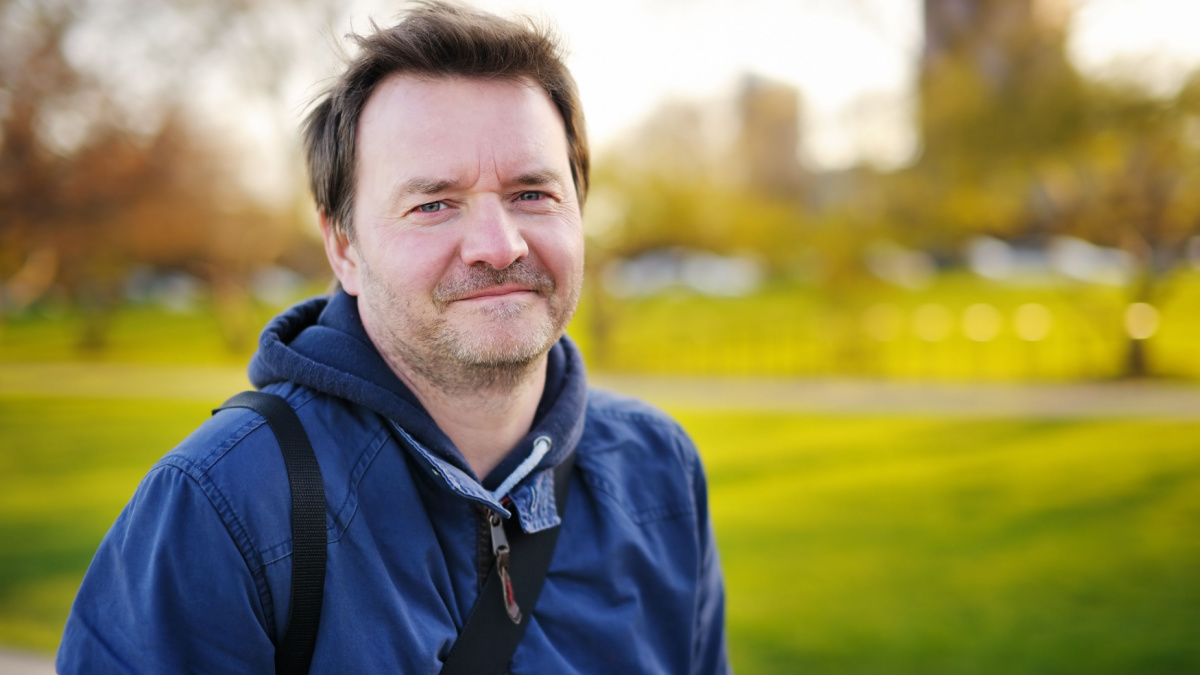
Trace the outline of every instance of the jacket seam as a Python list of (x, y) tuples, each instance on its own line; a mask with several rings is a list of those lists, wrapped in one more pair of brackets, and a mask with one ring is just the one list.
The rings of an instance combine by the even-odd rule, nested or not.
[[(236, 430), (228, 435), (224, 441), (217, 445), (213, 452), (205, 456), (196, 466), (198, 470), (207, 473), (247, 436), (259, 427), (267, 423), (266, 419), (256, 412), (247, 409), (231, 408), (229, 410), (244, 410), (251, 415), (250, 419)], [(305, 389), (298, 389), (284, 399), (296, 409), (305, 405), (315, 397), (315, 393)], [(307, 393), (307, 397), (293, 404), (294, 400), (302, 398)]]
[(358, 496), (358, 488), (366, 474), (387, 445), (391, 436), (387, 427), (381, 427), (369, 441), (352, 470), (346, 496), (333, 519), (335, 526), (341, 525), (336, 537), (330, 538), (329, 543), (336, 543), (344, 537), (359, 509)]
[(273, 635), (275, 631), (275, 619), (270, 588), (260, 566), (256, 567), (252, 560), (257, 554), (250, 537), (248, 530), (232, 508), (224, 494), (204, 471), (193, 472), (194, 466), (191, 461), (180, 457), (172, 457), (152, 468), (148, 475), (159, 471), (174, 470), (190, 480), (198, 487), (218, 516), (238, 550), (256, 587), (269, 634)]
[[(196, 461), (190, 460), (184, 460), (199, 474), (206, 474), (242, 441), (248, 435), (266, 423), (265, 419), (255, 413), (252, 417), (225, 437), (216, 447), (214, 451)], [(171, 460), (175, 458), (169, 454), (164, 460)]]
[[(390, 435), (386, 428), (380, 428), (362, 447), (364, 448), (349, 474), (346, 497), (340, 502), (335, 512), (327, 502), (326, 507), (330, 522), (326, 528), (326, 544), (330, 545), (338, 543), (345, 536), (359, 509), (358, 488), (371, 466), (386, 446)], [(281, 561), (291, 556), (293, 549), (293, 541), (289, 533), (280, 543), (261, 549), (260, 554), (263, 568)]]
[[(369, 465), (378, 453), (378, 447), (373, 454), (370, 450), (382, 431), (365, 444), (366, 451), (362, 453), (351, 471), (346, 496), (335, 512), (326, 502), (326, 511), (330, 521), (326, 528), (326, 543), (335, 543), (341, 540), (353, 517), (357, 510), (357, 486), (367, 467), (360, 468), (364, 462)], [(305, 398), (294, 405), (297, 414), (304, 407), (316, 400), (319, 394), (305, 386), (299, 385), (288, 400), (290, 404), (294, 399)], [(350, 513), (343, 522), (343, 515), (349, 508)], [(317, 452), (317, 445), (313, 444), (314, 455), (320, 456)], [(284, 543), (290, 542), (290, 536)], [(323, 483), (326, 477), (322, 474)], [(282, 556), (271, 562), (278, 561)], [(311, 442), (311, 436), (306, 432)]]

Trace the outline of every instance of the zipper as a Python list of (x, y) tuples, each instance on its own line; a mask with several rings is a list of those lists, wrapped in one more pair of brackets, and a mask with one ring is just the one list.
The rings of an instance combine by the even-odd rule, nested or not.
[(489, 517), (493, 552), (495, 556), (497, 571), (502, 584), (501, 590), (506, 611), (510, 619), (516, 624), (520, 624), (522, 617), (520, 609), (516, 601), (515, 594), (509, 572), (510, 558), (510, 550), (502, 519), (498, 513), (490, 512)]

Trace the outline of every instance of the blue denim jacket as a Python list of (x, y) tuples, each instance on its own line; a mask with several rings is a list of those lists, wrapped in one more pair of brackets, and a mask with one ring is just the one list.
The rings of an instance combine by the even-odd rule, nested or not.
[[(472, 607), (492, 560), (480, 527), (487, 509), (516, 519), (524, 531), (558, 526), (552, 467), (574, 447), (578, 458), (558, 544), (530, 625), (510, 664), (511, 673), (726, 673), (723, 584), (709, 520), (703, 471), (692, 443), (674, 421), (638, 401), (585, 387), (580, 357), (566, 338), (554, 347), (547, 390), (531, 433), (489, 477), (477, 478), (408, 392), (371, 367), (378, 356), (366, 341), (348, 295), (298, 306), (269, 325), (251, 368), (255, 384), (286, 397), (297, 411), (318, 455), (327, 497), (328, 562), (323, 608), (312, 673), (437, 673)], [(69, 617), (57, 661), (60, 673), (273, 673), (274, 648), (286, 627), (291, 573), (290, 504), (285, 468), (274, 437), (262, 418), (247, 410), (226, 410), (211, 418), (152, 468), (100, 546)]]

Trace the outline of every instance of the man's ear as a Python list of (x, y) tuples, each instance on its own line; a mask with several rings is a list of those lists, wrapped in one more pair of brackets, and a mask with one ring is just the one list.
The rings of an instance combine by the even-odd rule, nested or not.
[(357, 249), (344, 232), (339, 231), (335, 228), (325, 212), (321, 210), (318, 214), (320, 227), (327, 256), (336, 277), (339, 281), (343, 290), (354, 296), (358, 296), (361, 286), (360, 281), (361, 265)]

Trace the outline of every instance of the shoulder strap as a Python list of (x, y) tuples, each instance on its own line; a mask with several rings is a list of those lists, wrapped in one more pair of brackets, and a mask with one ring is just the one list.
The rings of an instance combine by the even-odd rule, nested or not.
[(248, 408), (265, 418), (280, 445), (288, 476), (292, 508), (291, 523), (293, 546), (292, 562), (291, 601), (284, 637), (276, 651), (275, 665), (277, 675), (303, 675), (309, 671), (321, 614), (326, 567), (327, 546), (325, 493), (319, 466), (308, 437), (296, 413), (283, 397), (258, 391), (245, 391), (234, 396), (212, 412), (230, 408)]
[[(511, 589), (519, 607), (527, 608), (517, 622), (510, 618), (503, 598), (504, 586), (499, 573), (490, 574), (441, 671), (441, 675), (502, 675), (506, 673), (513, 654), (529, 623), (532, 612), (543, 586), (562, 525), (533, 533), (523, 533), (518, 526), (509, 529)], [(574, 451), (555, 468), (556, 507), (561, 520), (564, 515), (566, 502), (575, 455)]]

